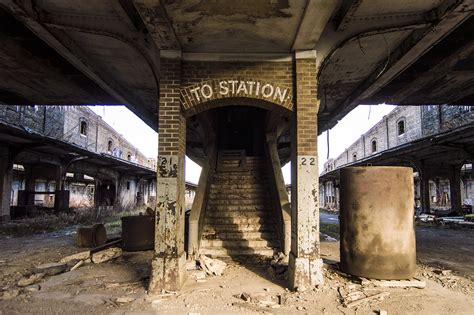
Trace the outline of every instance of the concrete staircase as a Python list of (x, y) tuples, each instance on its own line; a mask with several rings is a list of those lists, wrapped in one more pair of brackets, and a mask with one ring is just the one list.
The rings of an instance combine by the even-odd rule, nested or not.
[(247, 157), (245, 169), (233, 170), (229, 168), (224, 171), (219, 171), (214, 174), (209, 192), (204, 222), (204, 227), (201, 242), (200, 253), (214, 257), (251, 256), (272, 256), (275, 251), (279, 251), (280, 245), (276, 229), (276, 222), (272, 211), (266, 172), (266, 167), (262, 158), (256, 157)]

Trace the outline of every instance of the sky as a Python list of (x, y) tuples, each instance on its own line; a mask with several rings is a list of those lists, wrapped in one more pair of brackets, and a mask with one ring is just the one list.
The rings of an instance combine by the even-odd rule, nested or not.
[[(396, 107), (395, 106), (382, 104), (373, 106), (365, 105), (360, 105), (348, 114), (333, 128), (329, 132), (329, 158), (335, 158), (345, 151), (348, 147), (392, 110)], [(90, 106), (91, 109), (141, 151), (146, 157), (156, 157), (158, 150), (158, 140), (157, 133), (124, 106)], [(185, 172), (187, 181), (194, 183), (198, 183), (200, 172), (200, 167), (186, 156), (186, 167)], [(319, 161), (319, 168), (322, 172), (324, 163), (327, 159), (327, 154), (328, 148), (326, 131), (318, 137)], [(283, 175), (285, 179), (285, 183), (290, 183), (291, 173), (291, 167), (289, 163), (283, 167)]]

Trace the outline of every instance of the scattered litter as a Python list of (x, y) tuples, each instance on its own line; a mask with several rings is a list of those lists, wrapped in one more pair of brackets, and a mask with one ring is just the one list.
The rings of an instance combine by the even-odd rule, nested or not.
[(226, 263), (218, 259), (212, 259), (204, 255), (200, 255), (198, 260), (201, 267), (207, 274), (212, 275), (221, 276), (223, 273), (227, 265)]
[(92, 262), (96, 264), (102, 263), (119, 257), (122, 255), (122, 251), (120, 248), (114, 247), (113, 248), (109, 248), (100, 252), (94, 253), (91, 258)]
[(75, 264), (70, 270), (70, 271), (74, 271), (75, 270), (84, 264), (84, 260), (81, 260)]

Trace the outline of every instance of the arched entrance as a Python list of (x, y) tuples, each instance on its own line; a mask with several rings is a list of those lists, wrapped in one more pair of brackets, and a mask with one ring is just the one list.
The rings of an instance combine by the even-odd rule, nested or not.
[(203, 166), (194, 204), (191, 211), (189, 232), (190, 238), (187, 250), (188, 256), (195, 257), (199, 254), (238, 259), (251, 256), (262, 258), (268, 257), (279, 251), (289, 252), (290, 209), (281, 171), (281, 161), (289, 161), (289, 135), (291, 124), (291, 111), (276, 104), (256, 99), (234, 98), (236, 99), (214, 100), (210, 103), (198, 104), (193, 110), (199, 113), (187, 118), (187, 155)]

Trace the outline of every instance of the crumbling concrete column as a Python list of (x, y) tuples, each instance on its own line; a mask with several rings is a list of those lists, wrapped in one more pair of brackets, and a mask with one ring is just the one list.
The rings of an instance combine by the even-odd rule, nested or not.
[(291, 209), (292, 229), (291, 250), (289, 258), (289, 284), (292, 289), (303, 290), (311, 288), (323, 282), (322, 262), (320, 258), (319, 225), (319, 185), (317, 141), (317, 116), (319, 108), (319, 101), (317, 97), (317, 81), (316, 76), (317, 70), (316, 51), (305, 51), (295, 53), (294, 73), (295, 87), (294, 97), (295, 109), (292, 133), (292, 159), (291, 163), (292, 173)]
[(159, 111), (159, 141), (157, 173), (157, 197), (155, 237), (155, 251), (153, 259), (149, 291), (158, 292), (162, 290), (179, 290), (184, 280), (185, 270), (184, 232), (185, 180), (184, 175), (185, 151), (186, 121), (181, 111), (180, 96), (181, 57), (179, 53), (173, 55), (167, 52), (162, 52), (160, 63), (161, 67)]
[(453, 165), (450, 170), (451, 176), (449, 177), (450, 183), (450, 192), (451, 210), (454, 211), (459, 214), (462, 214), (462, 207), (461, 184), (461, 171), (462, 165)]
[(10, 212), (11, 192), (12, 172), (13, 165), (9, 148), (3, 146), (0, 150), (0, 221), (6, 221), (10, 220)]

